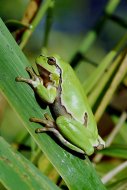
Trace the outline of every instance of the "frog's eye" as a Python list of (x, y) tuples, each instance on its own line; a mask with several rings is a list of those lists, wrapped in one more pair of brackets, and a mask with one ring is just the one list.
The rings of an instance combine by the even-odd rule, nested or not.
[(56, 63), (56, 59), (53, 57), (48, 57), (48, 64), (51, 65), (55, 65)]

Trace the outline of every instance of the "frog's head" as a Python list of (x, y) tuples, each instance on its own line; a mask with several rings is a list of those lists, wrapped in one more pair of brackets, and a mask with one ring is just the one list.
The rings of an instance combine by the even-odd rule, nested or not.
[(40, 56), (36, 58), (36, 63), (40, 77), (42, 77), (43, 80), (47, 82), (52, 82), (57, 86), (58, 86), (60, 75), (60, 71), (56, 63), (56, 59), (53, 57), (48, 57), (41, 55)]

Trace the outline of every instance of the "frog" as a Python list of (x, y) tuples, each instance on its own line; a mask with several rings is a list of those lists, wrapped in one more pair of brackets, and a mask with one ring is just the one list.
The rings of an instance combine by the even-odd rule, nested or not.
[(17, 77), (16, 81), (20, 82), (24, 82), (30, 85), (34, 90), (41, 100), (43, 102), (48, 106), (53, 117), (47, 113), (44, 114), (44, 118), (38, 118), (32, 117), (29, 121), (41, 124), (43, 126), (36, 129), (35, 132), (37, 133), (52, 132), (60, 142), (69, 149), (81, 154), (87, 155), (89, 156), (93, 154), (95, 150), (100, 150), (105, 147), (105, 143), (101, 137), (99, 136), (96, 122), (88, 101), (87, 97), (81, 84), (75, 72), (69, 63), (65, 62), (59, 55), (47, 56), (41, 55), (36, 58), (35, 62), (37, 67), (38, 73), (34, 71), (33, 67), (27, 67), (26, 70), (29, 74), (30, 78)]

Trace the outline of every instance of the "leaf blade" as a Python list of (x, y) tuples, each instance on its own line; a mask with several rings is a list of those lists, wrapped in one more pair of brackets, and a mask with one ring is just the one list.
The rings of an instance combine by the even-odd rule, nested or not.
[(115, 145), (113, 147), (113, 145), (109, 147), (104, 149), (104, 150), (101, 151), (102, 154), (108, 156), (119, 158), (123, 159), (127, 159), (127, 149), (125, 145), (125, 147), (121, 145), (122, 146), (117, 145), (119, 146)]
[[(31, 88), (24, 84), (20, 84), (15, 82), (15, 78), (19, 75), (27, 78), (28, 76), (24, 68), (29, 65), (29, 64), (25, 57), (5, 27), (1, 20), (0, 22), (0, 41), (1, 39), (0, 48), (0, 60), (1, 72), (2, 74), (0, 78), (0, 86), (3, 92), (15, 110), (17, 111), (24, 123), (26, 128), (29, 132), (36, 142), (47, 156), (52, 163), (63, 178), (70, 189), (76, 190), (86, 189), (91, 190), (96, 187), (96, 189), (106, 189), (101, 182), (88, 158), (84, 159), (80, 159), (80, 158), (69, 153), (57, 144), (46, 134), (40, 134), (38, 135), (34, 132), (37, 125), (29, 122), (29, 118), (33, 116), (41, 118), (43, 113), (49, 110), (42, 110), (37, 103), (35, 99), (34, 94)], [(78, 178), (77, 176), (78, 173)]]
[(20, 154), (14, 151), (5, 140), (1, 137), (0, 138), (0, 142), (1, 146), (0, 153), (0, 171), (1, 171), (0, 175), (0, 179), (2, 182), (7, 188), (8, 189), (15, 190), (19, 189), (20, 190), (36, 190), (40, 189), (49, 190), (59, 190), (59, 188), (54, 184), (45, 176), (29, 161)]

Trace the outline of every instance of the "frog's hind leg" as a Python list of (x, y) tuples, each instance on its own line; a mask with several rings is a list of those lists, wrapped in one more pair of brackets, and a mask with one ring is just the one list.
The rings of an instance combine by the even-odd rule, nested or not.
[(74, 118), (69, 118), (65, 116), (59, 116), (56, 120), (56, 122), (58, 129), (64, 138), (66, 139), (75, 146), (79, 148), (81, 150), (88, 155), (91, 155), (94, 151), (94, 149), (91, 141), (92, 137), (92, 136), (89, 130), (85, 127), (84, 128), (84, 124), (80, 123), (80, 122), (73, 119)]
[(41, 128), (37, 128), (35, 131), (36, 133), (51, 132), (58, 138), (63, 145), (79, 153), (84, 154), (84, 151), (72, 144), (68, 141), (62, 136), (57, 128), (57, 126), (54, 120), (47, 114), (43, 115), (45, 116), (45, 119), (31, 118), (30, 117), (30, 121), (42, 124), (43, 125), (45, 126)]

